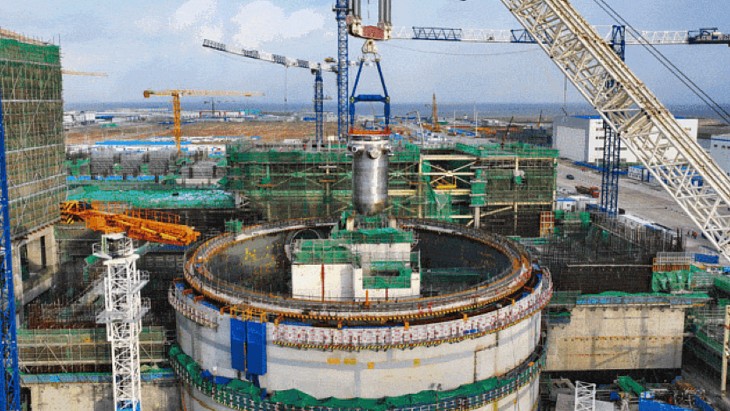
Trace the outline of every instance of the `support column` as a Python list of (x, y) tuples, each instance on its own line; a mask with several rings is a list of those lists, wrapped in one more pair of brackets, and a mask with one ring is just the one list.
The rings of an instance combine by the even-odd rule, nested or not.
[(475, 229), (479, 229), (480, 227), (481, 207), (474, 207), (474, 227)]
[(730, 305), (725, 306), (724, 334), (723, 344), (722, 361), (721, 386), (720, 388), (723, 395), (723, 397), (726, 393), (727, 377), (728, 359), (730, 348), (729, 344), (730, 340)]

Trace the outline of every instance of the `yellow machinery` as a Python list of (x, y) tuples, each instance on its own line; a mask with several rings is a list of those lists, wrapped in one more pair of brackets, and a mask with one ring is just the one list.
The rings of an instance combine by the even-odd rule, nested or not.
[(62, 72), (63, 75), (87, 76), (96, 77), (108, 77), (107, 73), (103, 72), (90, 72), (71, 70), (63, 69)]
[(432, 106), (432, 127), (431, 131), (436, 132), (440, 132), (441, 130), (440, 125), (438, 121), (438, 111), (436, 97), (435, 93), (433, 93)]
[(160, 91), (146, 90), (143, 93), (144, 97), (148, 98), (153, 95), (160, 96), (172, 96), (173, 100), (173, 115), (174, 123), (173, 134), (175, 141), (178, 154), (181, 152), (181, 139), (182, 135), (181, 126), (181, 119), (180, 96), (241, 96), (245, 97), (258, 96), (262, 96), (264, 93), (255, 92), (221, 91), (201, 90), (173, 89), (171, 90), (158, 90)]
[(129, 238), (166, 244), (179, 245), (187, 245), (193, 242), (199, 237), (200, 233), (185, 225), (179, 223), (180, 218), (176, 215), (155, 210), (137, 209), (128, 209), (125, 204), (117, 203), (106, 203), (96, 202), (90, 203), (82, 201), (68, 201), (61, 204), (62, 221), (69, 224), (79, 221), (85, 221), (87, 228), (107, 234), (111, 233), (124, 232)]

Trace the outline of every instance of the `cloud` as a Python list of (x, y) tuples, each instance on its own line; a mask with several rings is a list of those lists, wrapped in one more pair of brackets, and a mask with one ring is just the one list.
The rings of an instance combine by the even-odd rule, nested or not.
[(217, 2), (216, 0), (189, 0), (178, 8), (173, 15), (171, 21), (171, 26), (179, 31), (190, 27), (197, 23), (202, 22), (206, 23), (211, 20), (215, 13)]
[(241, 7), (236, 15), (231, 18), (232, 22), (237, 25), (238, 29), (233, 39), (237, 45), (244, 47), (258, 47), (261, 43), (273, 40), (281, 40), (301, 37), (313, 31), (323, 28), (325, 20), (323, 15), (312, 9), (302, 9), (286, 15), (284, 10), (267, 0), (257, 0)]
[(152, 35), (156, 34), (160, 32), (163, 25), (159, 19), (155, 17), (149, 16), (144, 16), (133, 23), (143, 34)]
[(208, 39), (220, 42), (224, 41), (224, 31), (221, 25), (203, 25), (199, 30), (197, 34), (200, 39)]

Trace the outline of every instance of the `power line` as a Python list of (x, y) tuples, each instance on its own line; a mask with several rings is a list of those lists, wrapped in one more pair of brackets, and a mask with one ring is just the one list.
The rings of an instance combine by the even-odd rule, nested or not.
[(708, 94), (698, 85), (685, 74), (655, 47), (649, 43), (647, 39), (627, 21), (614, 9), (603, 0), (592, 0), (610, 16), (623, 24), (634, 37), (640, 40), (640, 44), (656, 59), (693, 93), (721, 118), (726, 124), (730, 124), (730, 114), (722, 107)]

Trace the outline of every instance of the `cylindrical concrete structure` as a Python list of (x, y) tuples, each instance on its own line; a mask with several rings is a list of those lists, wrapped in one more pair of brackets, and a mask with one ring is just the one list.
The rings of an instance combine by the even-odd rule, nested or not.
[(208, 241), (192, 253), (185, 267), (185, 279), (172, 287), (168, 298), (177, 311), (178, 346), (171, 351), (172, 366), (186, 386), (185, 401), (188, 410), (281, 409), (354, 410), (480, 409), (523, 410), (535, 409), (538, 398), (538, 378), (543, 356), (540, 340), (540, 311), (553, 293), (549, 272), (534, 268), (525, 249), (503, 238), (453, 224), (419, 220), (397, 220), (398, 229), (413, 231), (418, 238), (415, 252), (420, 254), (421, 289), (427, 294), (407, 298), (358, 301), (295, 299), (287, 289), (287, 250), (281, 250), (293, 233), (305, 229), (326, 233), (336, 223), (322, 220), (298, 220), (248, 228), (238, 235), (227, 234)]
[(388, 188), (388, 158), (391, 151), (387, 134), (351, 134), (348, 148), (353, 157), (353, 180), (353, 204), (358, 214), (365, 215), (374, 215), (384, 210), (387, 206)]

